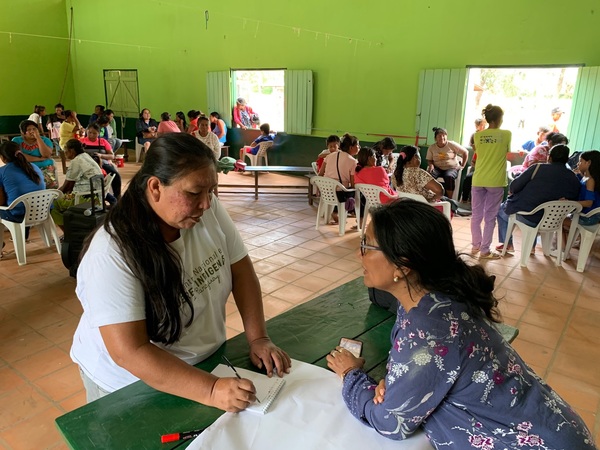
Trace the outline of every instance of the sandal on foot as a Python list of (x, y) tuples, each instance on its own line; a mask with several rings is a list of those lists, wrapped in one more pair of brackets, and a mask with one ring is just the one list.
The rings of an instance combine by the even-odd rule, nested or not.
[[(504, 248), (504, 244), (500, 244), (495, 247), (495, 251), (502, 252)], [(514, 246), (512, 245), (508, 245), (506, 251), (506, 253), (514, 253)]]
[(488, 252), (490, 253), (480, 254), (479, 259), (490, 260), (500, 259), (501, 257), (501, 255), (497, 253), (493, 252)]
[(471, 255), (475, 255), (480, 252), (480, 248), (478, 247), (472, 247), (471, 252), (470, 250)]

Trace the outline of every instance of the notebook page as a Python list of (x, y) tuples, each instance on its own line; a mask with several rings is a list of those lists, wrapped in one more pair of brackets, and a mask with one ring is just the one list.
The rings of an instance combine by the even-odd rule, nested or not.
[[(246, 410), (257, 413), (266, 414), (285, 383), (285, 379), (274, 375), (271, 379), (265, 375), (254, 372), (244, 369), (236, 367), (237, 371), (241, 377), (252, 381), (256, 389), (256, 396), (261, 403), (256, 402), (250, 405)], [(219, 377), (235, 377), (233, 370), (225, 364), (219, 364), (211, 373)]]

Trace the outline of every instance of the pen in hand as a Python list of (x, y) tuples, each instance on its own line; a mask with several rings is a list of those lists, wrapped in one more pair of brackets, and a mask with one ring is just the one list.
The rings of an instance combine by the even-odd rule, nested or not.
[[(222, 355), (222, 357), (225, 362), (233, 371), (238, 379), (242, 379), (241, 377), (233, 365), (225, 355)], [(259, 404), (261, 403), (257, 397), (256, 396), (256, 400)]]

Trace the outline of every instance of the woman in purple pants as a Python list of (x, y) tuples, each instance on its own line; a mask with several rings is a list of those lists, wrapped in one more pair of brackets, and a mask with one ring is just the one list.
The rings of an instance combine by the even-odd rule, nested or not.
[[(506, 154), (510, 151), (511, 137), (511, 131), (499, 129), (503, 121), (504, 111), (498, 106), (488, 104), (482, 113), (489, 125), (487, 129), (475, 133), (474, 142), (477, 154), (477, 169), (474, 173), (472, 180), (472, 190), (471, 194), (472, 208), (471, 226), (472, 240), (472, 248), (471, 253), (475, 255), (479, 253), (479, 259), (495, 259), (501, 256), (490, 250), (497, 215), (507, 183), (506, 168)], [(481, 228), (481, 222), (484, 222), (483, 234)]]

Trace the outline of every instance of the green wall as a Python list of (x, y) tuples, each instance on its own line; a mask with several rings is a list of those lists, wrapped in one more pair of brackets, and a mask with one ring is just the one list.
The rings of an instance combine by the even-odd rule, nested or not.
[(60, 101), (66, 72), (66, 81), (61, 103), (71, 108), (75, 101), (72, 72), (67, 68), (68, 36), (68, 28), (64, 0), (23, 0), (17, 1), (1, 0), (0, 29), (0, 133), (17, 133), (18, 129), (13, 127), (21, 120), (33, 112), (34, 105), (45, 105), (48, 112), (53, 112), (55, 104)]
[[(23, 13), (11, 12), (13, 28), (28, 29), (31, 15), (40, 34), (66, 34), (71, 5), (74, 12), (73, 75), (76, 108), (83, 113), (90, 113), (96, 103), (104, 103), (103, 69), (138, 69), (141, 105), (150, 108), (156, 118), (163, 111), (206, 109), (206, 72), (234, 68), (280, 68), (313, 70), (315, 83), (314, 112), (314, 135), (324, 136), (333, 132), (351, 131), (364, 140), (374, 140), (364, 133), (413, 135), (419, 71), (426, 68), (453, 68), (473, 65), (600, 64), (600, 14), (598, 0), (567, 2), (560, 0), (507, 0), (496, 6), (462, 0), (403, 0), (372, 3), (355, 0), (307, 0), (300, 2), (268, 0), (255, 4), (239, 0), (223, 2), (187, 2), (183, 0), (103, 0), (101, 7), (89, 0), (63, 0), (63, 16), (56, 15), (57, 0), (15, 2)], [(13, 80), (28, 79), (27, 101), (14, 98), (10, 106), (2, 104), (0, 114), (19, 112), (36, 102), (56, 97), (57, 84), (46, 84), (45, 75), (28, 76), (30, 61), (20, 62), (14, 52), (8, 59), (16, 64), (11, 76)], [(63, 75), (64, 64), (42, 65), (41, 71), (54, 79)], [(29, 43), (54, 47), (54, 60), (58, 59), (60, 45), (40, 38)], [(209, 13), (208, 28), (205, 22), (205, 8)], [(6, 18), (2, 18), (3, 29), (7, 28)]]

